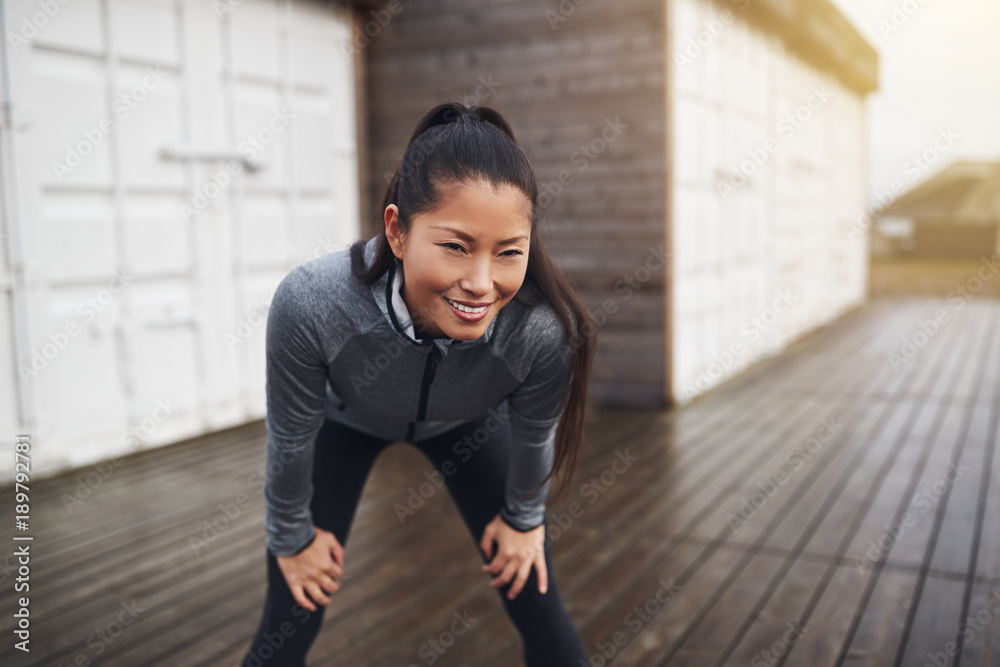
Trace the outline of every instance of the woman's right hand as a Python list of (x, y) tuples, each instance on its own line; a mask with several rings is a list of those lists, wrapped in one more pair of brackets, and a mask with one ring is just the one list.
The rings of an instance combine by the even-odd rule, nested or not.
[(334, 580), (344, 575), (344, 550), (334, 534), (314, 526), (315, 537), (312, 543), (300, 553), (290, 556), (276, 556), (276, 560), (293, 595), (298, 604), (313, 613), (317, 609), (309, 597), (325, 607), (331, 601), (326, 594), (340, 589), (340, 583)]

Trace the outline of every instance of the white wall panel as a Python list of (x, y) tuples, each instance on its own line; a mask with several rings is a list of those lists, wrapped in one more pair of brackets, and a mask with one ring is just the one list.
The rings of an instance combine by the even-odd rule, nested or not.
[[(734, 9), (734, 18), (689, 65), (674, 69), (672, 142), (674, 146), (672, 229), (675, 261), (673, 267), (673, 385), (680, 404), (728, 379), (750, 364), (782, 350), (793, 341), (865, 300), (866, 252), (861, 242), (851, 243), (841, 231), (844, 222), (864, 207), (865, 141), (864, 99), (830, 74), (813, 68), (785, 49), (782, 41), (745, 22)], [(677, 0), (669, 3), (675, 50), (681, 50), (705, 28), (705, 23), (719, 18), (722, 7), (707, 0)], [(800, 109), (816, 86), (831, 92), (828, 99), (788, 137), (775, 125), (784, 115)], [(731, 175), (753, 154), (767, 153), (763, 166), (747, 165), (752, 175), (729, 197), (717, 190), (718, 181), (731, 182)], [(787, 289), (799, 300), (770, 324), (754, 325), (752, 319), (770, 316), (776, 297)], [(770, 137), (778, 143), (778, 151), (767, 152), (764, 144)], [(730, 357), (731, 345), (741, 344), (743, 352)]]

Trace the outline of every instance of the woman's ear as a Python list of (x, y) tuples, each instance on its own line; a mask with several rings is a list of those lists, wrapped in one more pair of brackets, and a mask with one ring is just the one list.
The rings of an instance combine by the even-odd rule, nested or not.
[(387, 239), (394, 254), (397, 258), (401, 258), (402, 250), (402, 240), (400, 231), (398, 225), (398, 207), (394, 204), (389, 204), (386, 208), (384, 213), (385, 231)]

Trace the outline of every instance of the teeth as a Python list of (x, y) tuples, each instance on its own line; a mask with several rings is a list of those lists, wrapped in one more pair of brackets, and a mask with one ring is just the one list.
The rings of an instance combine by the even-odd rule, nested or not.
[(467, 306), (457, 303), (445, 297), (447, 301), (455, 307), (455, 308), (467, 313), (474, 314), (482, 313), (488, 306), (483, 306), (476, 308), (471, 308)]

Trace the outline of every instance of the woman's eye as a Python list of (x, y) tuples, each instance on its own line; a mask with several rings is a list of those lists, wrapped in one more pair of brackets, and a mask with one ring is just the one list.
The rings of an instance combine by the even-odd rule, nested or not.
[[(464, 248), (458, 243), (454, 242), (439, 243), (439, 246), (464, 253)], [(515, 257), (524, 253), (519, 250), (514, 249), (501, 253), (501, 256), (506, 257)]]

